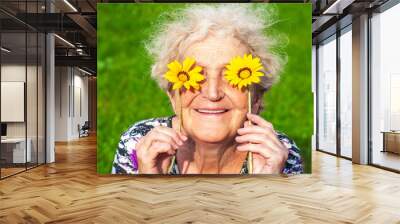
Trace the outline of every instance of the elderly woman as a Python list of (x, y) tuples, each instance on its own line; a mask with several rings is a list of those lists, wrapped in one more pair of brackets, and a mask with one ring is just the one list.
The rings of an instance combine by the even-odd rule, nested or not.
[[(262, 110), (263, 94), (269, 89), (276, 79), (282, 63), (281, 59), (270, 50), (273, 41), (263, 33), (269, 24), (264, 17), (269, 13), (261, 9), (256, 10), (251, 6), (239, 4), (216, 4), (214, 5), (193, 5), (180, 11), (177, 20), (168, 22), (148, 46), (148, 50), (155, 60), (152, 70), (152, 76), (169, 97), (176, 115), (167, 117), (149, 119), (135, 123), (122, 135), (115, 156), (112, 173), (127, 174), (249, 174), (249, 165), (252, 165), (252, 174), (295, 174), (304, 172), (299, 150), (291, 139), (282, 133), (275, 131), (272, 124), (257, 114)], [(251, 88), (244, 89), (234, 87), (226, 77), (229, 62), (244, 55), (253, 55), (255, 61), (262, 64), (264, 76)], [(169, 70), (180, 66), (179, 62), (184, 62), (180, 68), (187, 71), (178, 75), (177, 81), (190, 81), (196, 77), (188, 73), (195, 70), (202, 77), (192, 81), (193, 88), (177, 93), (176, 86), (164, 79)], [(254, 70), (245, 68), (230, 74), (249, 78)], [(247, 91), (251, 91), (251, 114), (249, 112)]]

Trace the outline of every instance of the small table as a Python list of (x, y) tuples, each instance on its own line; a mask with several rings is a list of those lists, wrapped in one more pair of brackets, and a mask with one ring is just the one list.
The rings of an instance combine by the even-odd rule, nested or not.
[(400, 154), (400, 131), (384, 131), (380, 133), (383, 133), (383, 151), (381, 152), (390, 152), (398, 154)]
[[(5, 158), (7, 162), (12, 163), (20, 163), (31, 162), (31, 145), (32, 143), (30, 138), (27, 138), (27, 146), (26, 155), (25, 152), (25, 138), (4, 138), (6, 139), (1, 139), (2, 151), (2, 155), (3, 159), (3, 152), (11, 151), (12, 155), (12, 158), (10, 154), (9, 158)], [(11, 149), (11, 150), (7, 147), (11, 145), (15, 146)], [(2, 147), (6, 146), (7, 148), (5, 149)]]

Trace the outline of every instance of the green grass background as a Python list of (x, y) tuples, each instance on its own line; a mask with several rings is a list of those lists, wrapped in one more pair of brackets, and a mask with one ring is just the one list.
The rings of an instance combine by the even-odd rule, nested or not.
[[(115, 151), (121, 134), (132, 124), (137, 121), (148, 118), (172, 115), (172, 111), (167, 96), (150, 77), (150, 69), (152, 60), (144, 48), (144, 43), (155, 30), (161, 14), (179, 7), (185, 7), (187, 4), (144, 3), (142, 4), (98, 4), (98, 77), (97, 81), (98, 91), (98, 121), (97, 144), (97, 170), (99, 174), (106, 174), (110, 173)], [(277, 4), (255, 3), (259, 7), (274, 7), (278, 15), (278, 21), (268, 32), (273, 35), (285, 35), (288, 40), (285, 46), (279, 50), (286, 53), (288, 60), (281, 75), (280, 80), (265, 96), (265, 108), (262, 116), (273, 124), (276, 130), (282, 131), (295, 141), (301, 150), (306, 173), (311, 173), (311, 137), (313, 130), (313, 101), (311, 87), (311, 4)]]

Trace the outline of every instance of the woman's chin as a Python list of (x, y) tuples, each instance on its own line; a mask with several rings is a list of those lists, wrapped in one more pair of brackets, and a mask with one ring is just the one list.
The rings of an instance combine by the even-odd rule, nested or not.
[(209, 130), (205, 131), (195, 131), (193, 134), (195, 139), (202, 142), (211, 143), (220, 143), (225, 141), (229, 138), (229, 134), (228, 133), (215, 130)]

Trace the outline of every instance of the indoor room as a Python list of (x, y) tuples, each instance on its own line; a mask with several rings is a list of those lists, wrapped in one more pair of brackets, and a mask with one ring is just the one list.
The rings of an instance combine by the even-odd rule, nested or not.
[(400, 223), (400, 109), (400, 84), (399, 41), (400, 2), (396, 0), (337, 0), (239, 1), (225, 2), (195, 1), (185, 2), (134, 0), (0, 0), (0, 115), (1, 133), (0, 156), (0, 223), (341, 223)]

